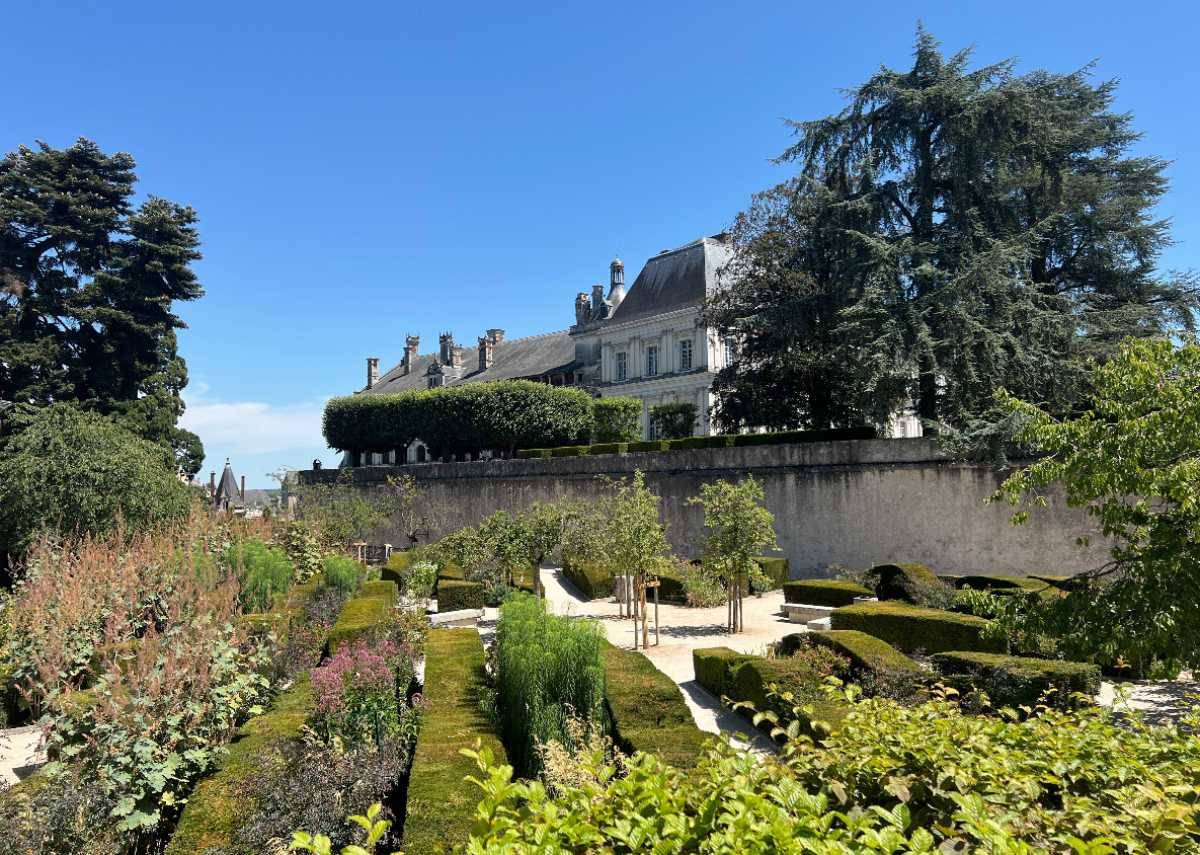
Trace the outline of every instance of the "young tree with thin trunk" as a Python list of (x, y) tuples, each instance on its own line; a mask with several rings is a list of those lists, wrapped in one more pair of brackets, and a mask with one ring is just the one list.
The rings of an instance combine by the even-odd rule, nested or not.
[(660, 516), (661, 498), (646, 486), (644, 474), (638, 469), (630, 480), (615, 480), (610, 482), (606, 506), (608, 510), (606, 556), (611, 566), (618, 572), (628, 573), (631, 578), (634, 603), (635, 639), (638, 633), (637, 620), (641, 620), (640, 641), (643, 648), (649, 648), (648, 626), (646, 619), (646, 583), (669, 551), (666, 530)]

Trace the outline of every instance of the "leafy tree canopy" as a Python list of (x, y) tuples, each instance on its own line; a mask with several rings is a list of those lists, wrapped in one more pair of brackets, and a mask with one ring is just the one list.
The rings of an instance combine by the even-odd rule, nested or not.
[(798, 166), (796, 177), (755, 197), (733, 228), (735, 255), (726, 274), (730, 284), (708, 305), (708, 319), (733, 341), (738, 357), (716, 378), (717, 417), (722, 426), (816, 427), (886, 421), (889, 414), (911, 401), (928, 424), (957, 425), (988, 414), (995, 390), (1002, 386), (1059, 414), (1076, 409), (1087, 392), (1089, 358), (1108, 358), (1119, 339), (1193, 328), (1198, 289), (1191, 275), (1163, 276), (1156, 267), (1160, 253), (1170, 242), (1167, 223), (1152, 210), (1167, 188), (1164, 160), (1130, 153), (1139, 136), (1129, 115), (1112, 111), (1115, 82), (1093, 83), (1091, 67), (1063, 75), (1042, 70), (1017, 75), (1012, 60), (971, 69), (969, 50), (945, 57), (934, 37), (919, 29), (911, 70), (883, 69), (850, 94), (847, 106), (835, 116), (791, 124), (798, 138), (778, 159)]
[(174, 302), (196, 300), (203, 292), (190, 265), (199, 258), (195, 211), (153, 195), (135, 207), (132, 202), (136, 178), (133, 158), (126, 153), (106, 154), (94, 143), (82, 138), (66, 149), (56, 149), (39, 142), (35, 150), (23, 146), (0, 160), (0, 399), (16, 404), (5, 422), (18, 429), (29, 422), (32, 412), (53, 402), (69, 402), (113, 417), (135, 434), (174, 449), (178, 470), (193, 476), (200, 468), (203, 453), (197, 437), (175, 425), (184, 408), (180, 393), (187, 382), (186, 366), (177, 352), (175, 331), (185, 325), (174, 312)]
[(0, 450), (0, 537), (0, 554), (23, 554), (38, 532), (56, 536), (101, 535), (123, 524), (133, 531), (186, 515), (191, 505), (191, 492), (177, 477), (174, 462), (167, 448), (130, 434), (110, 418), (65, 404), (53, 404), (37, 410), (26, 428), (10, 438)]

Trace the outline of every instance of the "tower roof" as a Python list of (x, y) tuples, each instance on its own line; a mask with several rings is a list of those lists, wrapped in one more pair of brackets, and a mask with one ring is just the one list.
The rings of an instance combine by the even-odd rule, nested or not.
[(227, 501), (230, 503), (239, 503), (243, 500), (232, 469), (229, 461), (227, 458), (222, 475), (217, 488), (214, 500), (218, 502)]

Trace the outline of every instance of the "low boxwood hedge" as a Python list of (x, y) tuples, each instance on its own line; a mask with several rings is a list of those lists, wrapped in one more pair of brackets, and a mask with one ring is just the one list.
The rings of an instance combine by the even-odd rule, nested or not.
[(1047, 587), (1048, 583), (1034, 578), (1010, 575), (982, 574), (956, 576), (953, 583), (957, 589), (970, 588), (977, 590), (1001, 591), (1008, 590), (1020, 590), (1039, 591)]
[(234, 841), (241, 824), (254, 813), (254, 805), (248, 803), (250, 789), (244, 783), (278, 761), (285, 743), (300, 739), (303, 727), (314, 709), (315, 699), (306, 673), (292, 688), (280, 694), (266, 713), (249, 719), (243, 726), (212, 774), (200, 781), (189, 798), (166, 850), (166, 855), (192, 855), (216, 849), (231, 855), (257, 855), (237, 848)]
[(668, 441), (668, 450), (686, 450), (695, 449), (726, 448), (733, 447), (735, 435), (713, 435), (711, 436), (687, 437)]
[(437, 584), (436, 597), (439, 612), (448, 612), (466, 609), (481, 609), (485, 607), (485, 593), (482, 583), (473, 581), (450, 579), (440, 579)]
[(535, 448), (533, 449), (524, 449), (516, 451), (514, 456), (518, 459), (549, 459), (552, 455), (552, 449), (546, 448)]
[(380, 575), (383, 580), (393, 582), (399, 587), (403, 585), (405, 575), (414, 558), (411, 551), (396, 550), (391, 552), (386, 563), (380, 570)]
[(775, 590), (785, 585), (789, 578), (789, 566), (788, 559), (784, 557), (759, 556), (754, 559), (769, 579), (769, 586), (760, 590), (765, 591)]
[(875, 439), (878, 434), (876, 428), (869, 426), (847, 428), (801, 431), (789, 431), (738, 435), (734, 437), (734, 446), (740, 447), (787, 443), (804, 443)]
[(343, 645), (351, 643), (370, 632), (379, 624), (384, 621), (393, 610), (396, 599), (396, 588), (393, 582), (381, 581), (364, 583), (361, 595), (346, 602), (341, 611), (337, 620), (327, 636), (326, 650), (329, 655), (336, 653)]
[(576, 445), (578, 446), (563, 446), (554, 448), (550, 450), (551, 458), (581, 456), (588, 454), (588, 446)]
[(873, 593), (865, 586), (846, 580), (795, 580), (783, 584), (785, 602), (812, 605), (839, 607), (853, 604), (856, 597), (870, 597)]
[[(731, 665), (726, 694), (734, 702), (750, 702), (758, 712), (770, 710), (789, 717), (795, 714), (795, 707), (810, 706), (811, 712), (801, 716), (801, 723), (811, 732), (816, 732), (811, 726), (813, 721), (823, 721), (832, 732), (837, 730), (848, 711), (847, 702), (823, 692), (823, 682), (813, 682), (811, 669), (803, 662), (790, 658), (767, 659), (762, 657), (747, 657)], [(781, 710), (782, 702), (770, 698), (768, 692), (773, 684), (778, 693), (790, 692), (795, 696), (791, 706)]]
[(874, 439), (878, 435), (874, 427), (857, 427), (853, 428), (810, 431), (791, 431), (736, 435), (726, 434), (675, 439), (598, 443), (588, 446), (565, 446), (550, 448), (529, 448), (517, 450), (514, 456), (519, 459), (540, 459), (597, 454), (656, 452), (678, 450), (759, 446), (764, 445)]
[(693, 766), (708, 735), (699, 730), (678, 686), (639, 652), (621, 649), (605, 641), (602, 652), (606, 681), (606, 697), (614, 732), (614, 741), (626, 752), (640, 751), (657, 755), (666, 763), (681, 768)]
[(921, 650), (930, 653), (954, 650), (966, 650), (986, 652), (1003, 652), (1005, 647), (1004, 639), (984, 636), (990, 621), (976, 616), (920, 607), (900, 602), (886, 601), (837, 608), (831, 615), (831, 628), (835, 630), (857, 630), (881, 639), (906, 652)]
[(479, 773), (473, 761), (459, 753), (462, 748), (474, 748), (477, 741), (491, 750), (497, 762), (505, 762), (506, 753), (479, 701), (484, 682), (484, 649), (478, 632), (472, 628), (431, 629), (426, 639), (426, 663), (423, 695), (426, 707), (410, 774), (402, 850), (410, 855), (459, 850), (466, 845), (481, 792), (463, 779)]
[(643, 441), (630, 442), (626, 444), (626, 453), (632, 453), (659, 452), (667, 451), (671, 448), (668, 440), (649, 440)]
[(729, 694), (729, 681), (732, 668), (744, 660), (754, 658), (749, 654), (743, 654), (724, 646), (718, 647), (693, 649), (693, 667), (696, 681), (718, 699)]
[[(1041, 701), (1060, 708), (1077, 705), (1076, 692), (1091, 698), (1099, 691), (1101, 676), (1099, 666), (1089, 663), (1039, 659), (968, 651), (951, 651), (934, 654), (931, 658), (934, 667), (945, 680), (962, 692), (977, 689), (986, 692), (994, 706), (1031, 706)], [(1043, 698), (1049, 690), (1055, 691)]]
[(607, 443), (597, 443), (586, 447), (586, 453), (589, 455), (601, 455), (622, 454), (626, 452), (627, 448), (627, 444), (622, 442), (609, 442)]
[(564, 560), (562, 569), (564, 576), (578, 588), (582, 594), (590, 600), (611, 597), (614, 591), (614, 582), (612, 573), (604, 566), (584, 561)]
[(850, 630), (811, 631), (803, 635), (810, 643), (826, 647), (848, 659), (856, 676), (865, 673), (903, 675), (922, 675), (926, 673), (918, 663), (881, 639), (859, 631)]
[(922, 563), (908, 563), (887, 563), (874, 565), (867, 574), (876, 596), (881, 600), (895, 600), (914, 602), (916, 591), (923, 587), (939, 586), (940, 581), (934, 572)]

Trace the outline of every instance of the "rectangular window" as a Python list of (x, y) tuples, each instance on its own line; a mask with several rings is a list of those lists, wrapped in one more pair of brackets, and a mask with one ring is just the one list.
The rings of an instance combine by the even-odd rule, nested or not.
[(692, 367), (692, 340), (684, 340), (679, 343), (679, 368), (680, 372), (690, 371)]
[(658, 372), (658, 346), (647, 346), (647, 355), (646, 372), (647, 376), (655, 376)]
[(626, 352), (618, 352), (616, 355), (616, 380), (619, 382), (627, 379), (627, 356)]
[(729, 366), (733, 364), (735, 351), (732, 337), (726, 337), (723, 342), (724, 351), (723, 356), (723, 366)]

